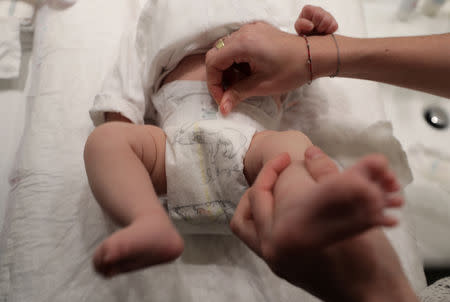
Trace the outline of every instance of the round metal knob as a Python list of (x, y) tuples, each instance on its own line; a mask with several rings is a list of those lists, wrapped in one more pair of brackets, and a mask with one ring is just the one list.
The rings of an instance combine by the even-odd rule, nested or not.
[(424, 112), (424, 117), (428, 124), (433, 127), (439, 129), (444, 129), (448, 127), (449, 121), (449, 117), (446, 111), (439, 107), (436, 106), (432, 106), (427, 108)]

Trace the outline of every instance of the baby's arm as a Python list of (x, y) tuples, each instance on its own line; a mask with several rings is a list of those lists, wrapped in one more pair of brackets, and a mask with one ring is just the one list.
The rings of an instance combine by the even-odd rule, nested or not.
[(335, 19), (331, 14), (320, 7), (311, 5), (307, 5), (303, 7), (303, 8), (295, 24), (295, 28), (298, 33), (307, 35), (312, 34), (332, 34), (338, 29), (338, 25)]

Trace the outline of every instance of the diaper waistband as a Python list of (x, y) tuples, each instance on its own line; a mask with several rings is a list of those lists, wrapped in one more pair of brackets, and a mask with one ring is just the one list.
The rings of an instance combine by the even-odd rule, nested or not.
[(158, 118), (163, 128), (169, 124), (178, 125), (193, 121), (213, 119), (239, 120), (255, 127), (258, 131), (266, 129), (277, 130), (281, 119), (281, 110), (272, 97), (266, 96), (249, 98), (235, 107), (231, 113), (225, 117), (219, 113), (218, 106), (210, 94), (206, 82), (202, 81), (192, 81), (178, 80), (169, 83), (160, 88), (152, 97), (152, 101), (155, 108), (158, 113)]
[(194, 94), (203, 94), (210, 95), (207, 85), (208, 84), (204, 81), (177, 80), (163, 85), (154, 95), (153, 93), (152, 99), (158, 99), (164, 97), (166, 101), (174, 98), (183, 98), (189, 95)]

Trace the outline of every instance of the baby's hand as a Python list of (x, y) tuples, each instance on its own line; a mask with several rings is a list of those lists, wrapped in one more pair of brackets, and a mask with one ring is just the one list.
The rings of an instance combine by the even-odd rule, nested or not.
[(295, 28), (298, 34), (302, 34), (306, 35), (313, 34), (331, 34), (335, 32), (338, 28), (338, 24), (334, 18), (331, 14), (320, 7), (311, 5), (307, 5), (303, 7), (303, 8), (295, 24)]

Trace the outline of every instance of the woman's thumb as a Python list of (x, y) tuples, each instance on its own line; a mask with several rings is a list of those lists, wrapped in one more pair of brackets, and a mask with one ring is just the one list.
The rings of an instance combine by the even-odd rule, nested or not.
[(257, 76), (251, 75), (232, 84), (224, 93), (220, 103), (220, 110), (223, 115), (226, 115), (231, 112), (233, 108), (246, 99), (253, 96), (262, 95), (261, 91), (258, 91), (259, 86), (259, 82)]

